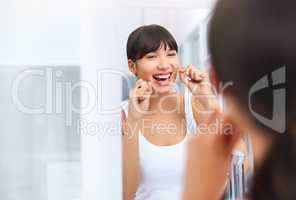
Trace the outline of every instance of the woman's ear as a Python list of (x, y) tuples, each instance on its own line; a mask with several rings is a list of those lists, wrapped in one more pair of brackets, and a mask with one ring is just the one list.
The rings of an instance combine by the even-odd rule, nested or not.
[(133, 60), (129, 59), (128, 60), (128, 65), (130, 72), (134, 74), (136, 77), (137, 75), (137, 71), (136, 64)]

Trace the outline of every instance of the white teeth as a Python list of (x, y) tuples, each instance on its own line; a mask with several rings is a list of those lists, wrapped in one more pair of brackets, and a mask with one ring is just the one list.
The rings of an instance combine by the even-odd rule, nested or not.
[(155, 75), (156, 78), (160, 78), (165, 79), (170, 77), (170, 74), (165, 74), (167, 75)]

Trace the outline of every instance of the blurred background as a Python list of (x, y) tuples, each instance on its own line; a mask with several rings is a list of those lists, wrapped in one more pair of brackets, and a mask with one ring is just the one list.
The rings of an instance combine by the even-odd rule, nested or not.
[(190, 64), (203, 68), (208, 66), (209, 58), (207, 47), (207, 26), (215, 0), (105, 0), (0, 0), (0, 7), (0, 133), (0, 199), (7, 200), (64, 200), (121, 199), (121, 139), (118, 127), (120, 119), (118, 107), (122, 101), (127, 98), (128, 82), (134, 78), (128, 73), (125, 44), (129, 33), (140, 25), (149, 24), (159, 24), (165, 27), (175, 36), (180, 48), (179, 55), (183, 66)]

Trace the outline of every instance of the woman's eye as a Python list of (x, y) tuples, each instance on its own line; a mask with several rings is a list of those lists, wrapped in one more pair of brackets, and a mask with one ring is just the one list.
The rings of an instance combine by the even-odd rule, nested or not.
[(175, 51), (174, 53), (169, 53), (168, 56), (176, 56), (176, 55)]
[(155, 55), (147, 55), (146, 58), (150, 59), (151, 58), (155, 58), (157, 56)]

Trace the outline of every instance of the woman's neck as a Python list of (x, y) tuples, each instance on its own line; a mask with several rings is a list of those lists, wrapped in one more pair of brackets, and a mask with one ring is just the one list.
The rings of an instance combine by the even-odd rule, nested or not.
[(150, 101), (150, 111), (155, 111), (155, 113), (170, 113), (175, 112), (180, 105), (181, 99), (181, 95), (176, 92), (168, 92), (170, 93), (160, 94), (156, 94), (151, 96)]

